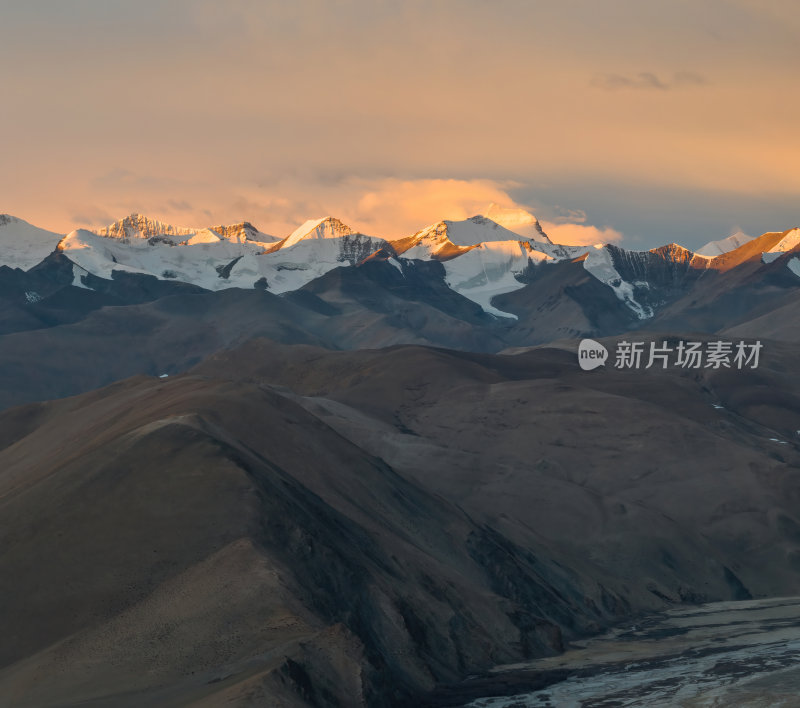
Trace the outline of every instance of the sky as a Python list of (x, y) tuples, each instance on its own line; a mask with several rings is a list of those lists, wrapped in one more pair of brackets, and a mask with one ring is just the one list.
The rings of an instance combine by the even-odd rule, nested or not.
[(134, 211), (179, 225), (205, 226), (246, 220), (280, 238), (308, 219), (332, 214), (363, 233), (392, 238), (408, 235), (433, 222), (484, 213), (491, 204), (534, 212), (554, 241), (578, 243), (614, 242), (637, 249), (675, 241), (692, 248), (740, 230), (752, 235), (800, 226), (800, 4), (794, 0), (377, 0), (0, 0), (0, 210), (57, 232), (105, 225)]

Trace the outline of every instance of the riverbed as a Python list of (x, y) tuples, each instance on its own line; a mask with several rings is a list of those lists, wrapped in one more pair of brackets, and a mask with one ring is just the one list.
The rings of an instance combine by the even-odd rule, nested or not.
[(608, 708), (675, 706), (690, 708), (709, 707), (795, 708), (800, 706), (800, 597), (724, 602), (676, 609), (647, 617), (594, 638), (576, 642), (564, 654), (529, 663), (497, 667), (487, 679), (507, 684), (510, 676), (536, 678), (547, 687), (510, 696), (483, 697), (466, 704), (472, 708)]

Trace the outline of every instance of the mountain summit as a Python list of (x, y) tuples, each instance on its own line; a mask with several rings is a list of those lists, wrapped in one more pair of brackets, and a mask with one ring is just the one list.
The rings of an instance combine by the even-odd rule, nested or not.
[(134, 212), (106, 227), (90, 230), (96, 234), (105, 238), (128, 239), (148, 239), (161, 236), (176, 237), (189, 237), (182, 240), (191, 243), (210, 242), (221, 240), (242, 243), (248, 241), (260, 244), (272, 244), (279, 240), (275, 237), (261, 232), (249, 222), (244, 221), (230, 225), (220, 225), (207, 228), (197, 228), (172, 225)]
[(145, 216), (137, 213), (133, 213), (103, 228), (91, 230), (98, 235), (111, 238), (149, 238), (160, 235), (181, 236), (187, 236), (196, 233), (199, 229), (174, 226)]
[(391, 242), (397, 252), (409, 258), (429, 258), (445, 261), (456, 257), (481, 244), (499, 242), (517, 243), (523, 241), (530, 241), (545, 247), (553, 245), (543, 232), (537, 231), (544, 237), (544, 241), (529, 239), (505, 227), (483, 215), (477, 215), (467, 219), (458, 221), (442, 220), (423, 229), (408, 237)]
[(506, 228), (525, 237), (552, 243), (538, 220), (532, 213), (520, 208), (502, 207), (493, 202), (485, 212), (484, 216)]
[(27, 270), (35, 266), (54, 250), (57, 244), (63, 235), (39, 228), (19, 218), (6, 214), (0, 214), (0, 266), (6, 265), (12, 268)]
[(707, 243), (696, 251), (698, 255), (714, 257), (727, 253), (736, 249), (753, 239), (753, 237), (739, 231), (726, 238)]
[(317, 219), (312, 219), (307, 221), (299, 227), (286, 238), (280, 248), (288, 248), (303, 240), (310, 239), (318, 239), (339, 238), (345, 236), (349, 236), (353, 234), (352, 229), (338, 219), (330, 216)]

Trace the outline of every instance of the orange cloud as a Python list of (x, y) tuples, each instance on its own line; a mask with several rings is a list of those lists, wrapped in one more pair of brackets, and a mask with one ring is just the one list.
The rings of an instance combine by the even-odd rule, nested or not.
[[(248, 220), (265, 232), (280, 237), (286, 236), (308, 219), (331, 215), (339, 218), (356, 230), (389, 239), (402, 238), (442, 219), (462, 220), (481, 213), (526, 238), (539, 238), (535, 216), (526, 205), (518, 204), (508, 192), (518, 184), (510, 181), (447, 179), (350, 178), (325, 182), (288, 179), (258, 187), (251, 185), (233, 185), (225, 190), (210, 190), (205, 185), (172, 181), (166, 186), (159, 181), (134, 177), (139, 189), (122, 199), (104, 200), (103, 207), (82, 211), (79, 216), (66, 212), (59, 216), (56, 227), (65, 232), (76, 227), (103, 226), (132, 212), (143, 213), (167, 223), (197, 227)], [(586, 214), (571, 210), (555, 221), (540, 220), (543, 228), (554, 242), (575, 245), (620, 241), (622, 234), (611, 228), (600, 228), (586, 223)], [(165, 190), (169, 196), (193, 193), (193, 201), (164, 197)], [(98, 195), (106, 195), (102, 185), (95, 185)], [(47, 227), (50, 223), (37, 220), (34, 215), (33, 222)]]
[[(316, 180), (285, 179), (259, 188), (248, 186), (239, 188), (236, 196), (214, 195), (214, 213), (224, 212), (237, 219), (248, 219), (265, 231), (278, 236), (285, 236), (309, 218), (335, 216), (357, 230), (367, 234), (392, 239), (408, 236), (431, 224), (444, 219), (459, 220), (485, 213), (491, 203), (501, 208), (528, 214), (524, 207), (515, 203), (507, 191), (518, 185), (510, 181), (447, 179), (409, 179), (387, 178), (369, 179), (352, 177), (344, 179)], [(507, 226), (527, 236), (524, 230)]]
[(556, 223), (543, 221), (541, 226), (554, 243), (566, 245), (594, 245), (600, 243), (614, 243), (623, 239), (623, 234), (613, 228), (607, 227), (602, 228), (591, 225), (572, 223)]
[(411, 180), (383, 179), (364, 187), (365, 191), (354, 201), (355, 207), (341, 204), (342, 213), (356, 223), (368, 226), (370, 231), (388, 238), (397, 238), (409, 235), (432, 223), (443, 219), (461, 220), (483, 213), (489, 203), (498, 203), (512, 207), (516, 206), (506, 191), (514, 183), (503, 183), (487, 180), (429, 179)]

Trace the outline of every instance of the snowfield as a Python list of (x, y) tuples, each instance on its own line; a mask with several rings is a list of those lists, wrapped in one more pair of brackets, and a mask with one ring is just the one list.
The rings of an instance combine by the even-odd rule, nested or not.
[(551, 256), (531, 248), (519, 240), (508, 240), (482, 243), (460, 256), (445, 262), (446, 282), (452, 289), (479, 304), (487, 312), (493, 315), (517, 319), (516, 315), (499, 310), (491, 305), (491, 300), (494, 296), (506, 293), (524, 287), (524, 282), (518, 279), (529, 266), (552, 260)]

